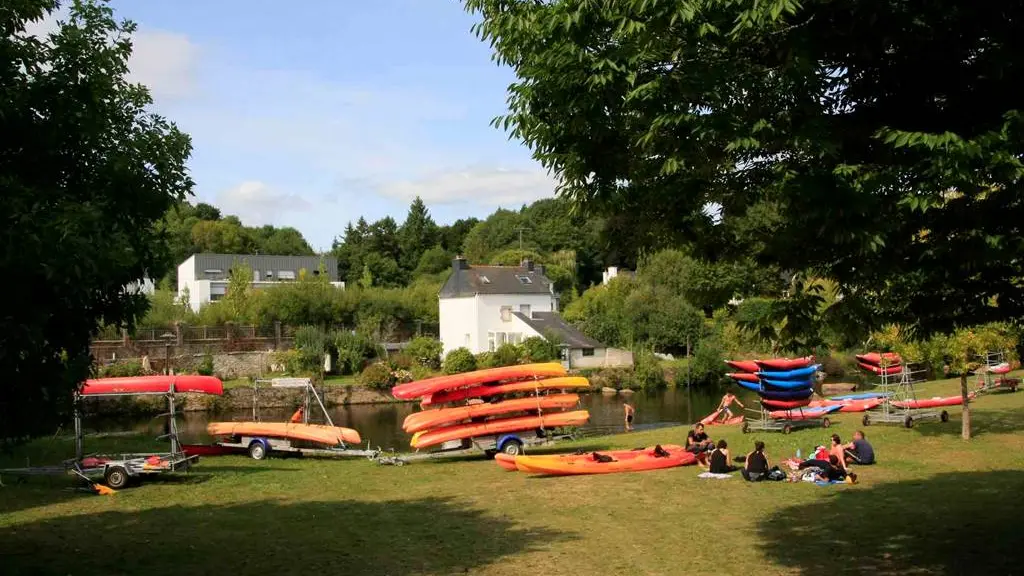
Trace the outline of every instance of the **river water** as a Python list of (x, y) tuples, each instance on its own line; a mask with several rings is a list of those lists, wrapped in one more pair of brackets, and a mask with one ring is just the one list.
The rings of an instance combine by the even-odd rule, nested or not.
[[(716, 409), (722, 392), (681, 388), (669, 388), (659, 391), (627, 395), (581, 394), (581, 408), (590, 411), (590, 420), (583, 428), (585, 434), (606, 434), (624, 431), (624, 403), (629, 402), (635, 407), (634, 428), (640, 430), (647, 428), (696, 422)], [(408, 450), (410, 436), (402, 430), (402, 422), (407, 415), (419, 410), (418, 403), (366, 404), (339, 406), (328, 409), (334, 425), (352, 428), (359, 432), (364, 442), (374, 447), (393, 448), (399, 451)], [(252, 420), (252, 409), (223, 413), (190, 412), (179, 415), (179, 435), (183, 443), (201, 443), (210, 441), (204, 430), (209, 421)], [(84, 426), (86, 432), (134, 431), (155, 436), (163, 433), (166, 417), (143, 417), (94, 420), (86, 419)], [(293, 410), (260, 409), (257, 416), (263, 421), (286, 421)], [(756, 406), (753, 395), (743, 394), (740, 399), (749, 407)], [(323, 421), (312, 416), (320, 416), (317, 410), (311, 414), (311, 421)]]

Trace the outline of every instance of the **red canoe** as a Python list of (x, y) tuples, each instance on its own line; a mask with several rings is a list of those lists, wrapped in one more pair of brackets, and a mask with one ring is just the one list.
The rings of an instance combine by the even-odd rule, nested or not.
[(750, 382), (755, 383), (759, 382), (759, 378), (756, 373), (740, 372), (738, 373), (728, 373), (727, 376), (735, 380)]
[(398, 385), (392, 388), (392, 394), (395, 398), (404, 399), (411, 399), (442, 391), (494, 382), (532, 378), (563, 376), (567, 373), (566, 369), (560, 362), (520, 365), (494, 368), (458, 374), (440, 376)]
[(904, 368), (898, 364), (887, 366), (886, 368), (882, 368), (879, 366), (870, 364), (863, 362), (857, 362), (860, 368), (878, 375), (896, 375), (901, 373)]
[(881, 365), (882, 360), (885, 359), (888, 364), (899, 364), (902, 360), (899, 354), (891, 352), (883, 353), (872, 352), (862, 355), (856, 355), (856, 358), (860, 361), (868, 364), (872, 364), (877, 366)]
[[(937, 397), (907, 401), (899, 401), (891, 403), (896, 407), (914, 409), (953, 406), (962, 404), (962, 396), (958, 395), (947, 397)], [(973, 393), (968, 397), (973, 399)]]
[(474, 418), (507, 414), (519, 412), (533, 412), (564, 408), (570, 408), (576, 406), (579, 401), (579, 396), (575, 394), (557, 394), (535, 397), (520, 398), (493, 403), (487, 403), (441, 409), (427, 410), (411, 414), (404, 420), (403, 429), (408, 433), (413, 433), (451, 423)]
[(166, 394), (170, 392), (172, 383), (175, 393), (201, 393), (217, 395), (223, 395), (223, 385), (220, 379), (212, 376), (192, 375), (155, 375), (145, 376), (91, 379), (87, 380), (79, 393), (83, 396), (128, 395), (147, 395)]
[(237, 454), (246, 452), (246, 448), (230, 447), (221, 446), (216, 444), (211, 445), (193, 444), (180, 445), (182, 450), (187, 456), (217, 456)]
[(586, 377), (558, 377), (539, 380), (533, 380), (495, 385), (483, 385), (467, 388), (436, 393), (425, 396), (421, 402), (422, 408), (438, 404), (451, 403), (473, 398), (481, 398), (503, 394), (546, 391), (545, 390), (589, 388), (590, 384)]
[(589, 418), (589, 412), (584, 410), (570, 412), (550, 413), (539, 416), (526, 416), (503, 419), (489, 420), (484, 422), (461, 424), (420, 432), (414, 435), (410, 443), (412, 447), (418, 449), (441, 444), (448, 441), (520, 431), (531, 430), (542, 427), (551, 428), (584, 425)]
[(778, 400), (762, 398), (760, 401), (763, 406), (769, 408), (786, 410), (784, 409), (792, 409), (807, 406), (812, 402), (809, 396), (808, 398), (796, 400)]
[(760, 369), (756, 361), (751, 360), (749, 361), (737, 361), (727, 360), (726, 363), (730, 366), (739, 371), (745, 373), (751, 373), (758, 372)]
[(881, 398), (872, 398), (870, 399), (844, 400), (819, 400), (808, 403), (808, 407), (816, 407), (841, 406), (839, 412), (847, 413), (868, 411), (881, 405), (885, 401)]
[(808, 367), (814, 362), (814, 356), (807, 356), (807, 357), (791, 359), (789, 358), (777, 358), (765, 360), (758, 360), (757, 364), (763, 368), (767, 368), (770, 371), (785, 371)]

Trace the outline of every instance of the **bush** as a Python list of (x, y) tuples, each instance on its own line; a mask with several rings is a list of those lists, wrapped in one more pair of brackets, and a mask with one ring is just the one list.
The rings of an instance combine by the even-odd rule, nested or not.
[(443, 346), (441, 342), (433, 338), (427, 337), (417, 337), (412, 340), (405, 349), (404, 353), (410, 357), (418, 365), (435, 370), (440, 368), (441, 361), (440, 358), (443, 350)]
[(386, 364), (382, 362), (376, 362), (366, 367), (358, 377), (359, 384), (377, 390), (388, 390), (396, 383), (396, 379), (390, 367)]
[(477, 360), (467, 348), (461, 347), (449, 352), (445, 358), (442, 366), (444, 374), (453, 374), (469, 372), (477, 369)]
[(655, 389), (664, 387), (666, 384), (662, 368), (657, 358), (652, 353), (645, 351), (634, 353), (634, 372), (637, 385), (643, 389)]
[(494, 354), (494, 362), (497, 367), (512, 366), (520, 363), (520, 359), (523, 357), (523, 352), (520, 346), (513, 344), (506, 343), (498, 347)]
[(559, 358), (559, 350), (557, 345), (542, 337), (533, 336), (525, 339), (521, 344), (523, 355), (523, 360), (531, 363), (552, 361)]
[(199, 363), (196, 365), (196, 370), (199, 375), (210, 376), (214, 375), (214, 365), (213, 356), (208, 352), (203, 355), (203, 356)]
[(498, 367), (497, 358), (493, 352), (483, 352), (475, 355), (475, 360), (477, 369), (484, 369)]
[(319, 374), (323, 364), (325, 355), (328, 349), (327, 336), (324, 330), (316, 326), (301, 326), (296, 331), (294, 341), (295, 350), (299, 353), (298, 362), (301, 370)]
[(342, 374), (358, 374), (362, 369), (366, 361), (376, 356), (376, 349), (372, 341), (361, 334), (345, 331), (337, 331), (332, 334), (332, 351), (337, 360), (338, 372)]
[(392, 376), (394, 384), (401, 384), (405, 383), (412, 382), (415, 378), (414, 374), (410, 370), (402, 369), (397, 369), (392, 371)]
[(690, 362), (690, 377), (692, 385), (703, 386), (716, 386), (721, 384), (725, 378), (726, 368), (724, 361), (724, 352), (720, 342), (714, 335), (704, 339), (698, 343), (693, 357)]
[(301, 362), (301, 357), (299, 351), (292, 349), (273, 352), (271, 356), (271, 364), (274, 366), (281, 366), (286, 374), (291, 375), (298, 375), (302, 373)]
[(640, 387), (637, 381), (635, 371), (625, 368), (604, 368), (591, 373), (588, 378), (592, 388), (598, 389), (607, 387), (617, 389), (632, 389)]
[(401, 369), (410, 371), (413, 366), (417, 365), (412, 357), (403, 353), (391, 356), (388, 362), (393, 369), (397, 370)]
[(120, 377), (128, 377), (144, 375), (143, 367), (140, 360), (129, 360), (122, 362), (117, 362), (107, 366), (101, 367), (98, 371), (97, 376), (101, 378)]
[(434, 376), (434, 372), (428, 368), (418, 365), (414, 365), (411, 369), (412, 380), (420, 380), (428, 378)]

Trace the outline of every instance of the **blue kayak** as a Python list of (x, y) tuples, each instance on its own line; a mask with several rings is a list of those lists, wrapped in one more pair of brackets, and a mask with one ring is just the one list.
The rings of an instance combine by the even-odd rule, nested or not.
[(762, 378), (778, 380), (803, 380), (813, 375), (820, 367), (820, 363), (803, 368), (795, 369), (787, 371), (761, 371), (756, 374)]
[(828, 397), (827, 400), (862, 400), (878, 398), (883, 398), (891, 396), (892, 392), (866, 392), (862, 393), (855, 393), (851, 394)]
[(801, 419), (821, 417), (841, 409), (843, 406), (831, 406), (808, 408), (804, 407), (791, 409), (783, 409), (773, 410), (772, 412), (777, 413), (784, 412)]
[(813, 394), (813, 389), (807, 388), (806, 389), (792, 390), (762, 390), (757, 393), (763, 398), (774, 400), (790, 400), (807, 398)]
[(813, 379), (801, 380), (779, 380), (764, 378), (762, 378), (762, 383), (768, 386), (778, 389), (792, 389), (811, 388), (813, 385)]

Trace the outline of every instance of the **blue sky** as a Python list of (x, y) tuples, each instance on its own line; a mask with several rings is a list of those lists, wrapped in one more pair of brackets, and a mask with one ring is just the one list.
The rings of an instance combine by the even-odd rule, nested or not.
[(294, 3), (266, 0), (114, 0), (117, 16), (137, 22), (136, 51), (131, 64), (134, 77), (152, 88), (156, 109), (193, 136), (194, 152), (190, 165), (196, 184), (196, 197), (240, 216), (246, 224), (290, 225), (299, 229), (316, 249), (326, 249), (349, 220), (391, 215), (401, 222), (414, 195), (421, 195), (438, 222), (488, 214), (498, 206), (511, 207), (553, 194), (554, 184), (525, 147), (488, 123), (505, 110), (506, 86), (515, 79), (510, 70), (492, 63), (489, 46), (470, 33), (475, 17), (465, 12), (458, 0), (308, 0)]

